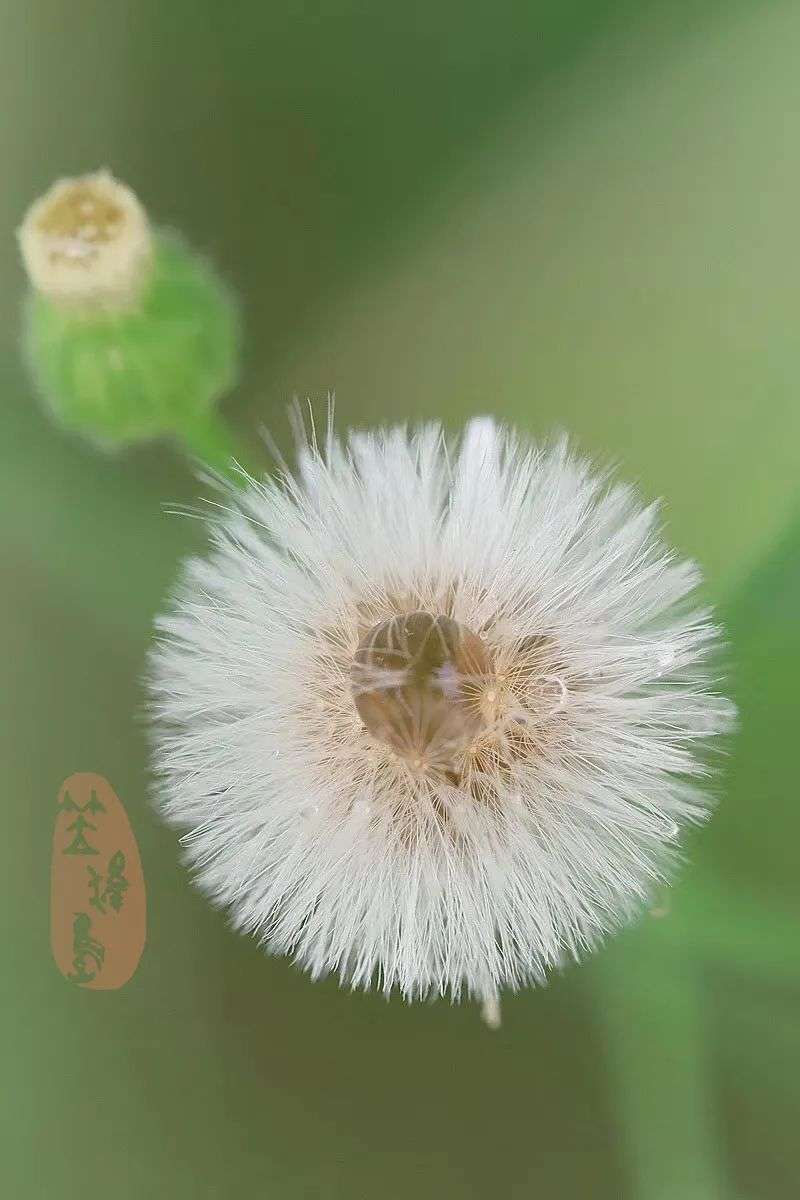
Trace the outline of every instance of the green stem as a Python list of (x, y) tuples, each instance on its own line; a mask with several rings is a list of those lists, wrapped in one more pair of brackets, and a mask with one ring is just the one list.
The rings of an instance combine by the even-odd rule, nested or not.
[(682, 946), (700, 963), (719, 963), (746, 972), (752, 977), (770, 981), (773, 986), (796, 987), (800, 981), (800, 955), (786, 949), (797, 945), (798, 909), (758, 895), (740, 887), (732, 887), (709, 866), (701, 872), (693, 872), (692, 880), (684, 880), (676, 890), (674, 911), (659, 927), (659, 933), (677, 947)]
[(264, 470), (255, 465), (250, 449), (239, 442), (219, 413), (215, 410), (189, 425), (185, 425), (176, 434), (179, 445), (191, 457), (207, 468), (242, 487), (246, 486), (246, 482), (237, 466), (244, 469), (251, 475), (259, 477)]
[(659, 938), (641, 937), (634, 930), (601, 953), (592, 970), (605, 1039), (612, 1094), (616, 1105), (622, 1155), (629, 1175), (631, 1196), (636, 1200), (720, 1200), (728, 1194), (715, 1120), (703, 995), (699, 968), (689, 955), (667, 945)]

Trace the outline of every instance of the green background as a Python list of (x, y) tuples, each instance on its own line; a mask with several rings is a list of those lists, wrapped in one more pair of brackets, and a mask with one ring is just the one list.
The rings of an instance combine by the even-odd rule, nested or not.
[[(2, 1001), (3, 1072), (0, 1177), (14, 1197), (304, 1197), (769, 1200), (797, 1195), (796, 1141), (800, 1093), (800, 914), (796, 740), (800, 662), (800, 372), (798, 238), (800, 197), (800, 10), (795, 3), (631, 3), (567, 0), (426, 3), (178, 0), (3, 0), (0, 4), (0, 550), (1, 760), (5, 769)], [(195, 499), (199, 485), (178, 453), (161, 444), (106, 458), (51, 427), (33, 399), (18, 358), (19, 303), (24, 283), (12, 234), (28, 202), (56, 176), (106, 165), (132, 184), (157, 221), (175, 225), (215, 260), (244, 303), (248, 347), (243, 380), (225, 413), (244, 438), (262, 422), (288, 448), (287, 402), (335, 389), (339, 425), (440, 416), (451, 426), (487, 410), (536, 434), (566, 427), (581, 447), (666, 499), (670, 537), (707, 568), (707, 593), (724, 617), (741, 730), (729, 745), (716, 820), (689, 841), (690, 858), (661, 921), (648, 917), (582, 967), (505, 1003), (503, 1030), (490, 1035), (470, 1007), (407, 1006), (316, 984), (231, 931), (186, 880), (174, 838), (150, 812), (142, 668), (152, 623), (184, 554), (203, 544), (199, 525), (164, 511)], [(137, 975), (119, 993), (80, 992), (58, 976), (48, 948), (49, 856), (56, 797), (62, 779), (76, 770), (105, 774), (127, 806), (141, 849), (148, 888), (150, 938)]]

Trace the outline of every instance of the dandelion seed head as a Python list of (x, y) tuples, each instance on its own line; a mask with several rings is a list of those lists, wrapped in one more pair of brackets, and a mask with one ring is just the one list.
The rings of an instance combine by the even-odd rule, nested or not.
[(392, 429), (301, 448), (299, 477), (258, 483), (228, 498), (212, 525), (212, 554), (189, 563), (171, 612), (163, 618), (151, 668), (159, 803), (167, 820), (194, 832), (185, 849), (200, 886), (270, 951), (290, 955), (316, 978), (333, 971), (351, 986), (397, 988), (408, 998), (468, 994), (493, 1004), (501, 990), (543, 981), (549, 971), (581, 956), (644, 908), (674, 865), (676, 836), (687, 823), (705, 820), (711, 807), (700, 785), (709, 767), (702, 747), (731, 724), (732, 708), (711, 688), (709, 660), (719, 636), (708, 615), (690, 604), (698, 573), (664, 546), (653, 507), (643, 509), (630, 489), (594, 471), (562, 442), (537, 446), (485, 419), (470, 424), (458, 444), (447, 445), (440, 428)]

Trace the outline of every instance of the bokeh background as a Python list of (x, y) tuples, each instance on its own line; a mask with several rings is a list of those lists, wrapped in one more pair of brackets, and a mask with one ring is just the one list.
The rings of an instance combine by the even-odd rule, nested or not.
[[(796, 762), (800, 644), (800, 271), (800, 9), (797, 4), (700, 0), (405, 0), (127, 0), (1, 0), (0, 5), (0, 656), (0, 737), (5, 778), (2, 990), (4, 1191), (17, 1197), (342, 1198), (769, 1200), (797, 1195), (797, 1121), (800, 1110), (800, 818)], [(50, 426), (34, 400), (18, 358), (19, 302), (24, 286), (13, 233), (28, 202), (56, 176), (107, 165), (134, 186), (156, 220), (177, 226), (213, 258), (242, 298), (248, 343), (243, 382), (224, 410), (244, 438), (264, 422), (288, 449), (287, 402), (335, 391), (340, 425), (441, 416), (450, 427), (487, 410), (537, 435), (566, 427), (580, 446), (666, 499), (670, 537), (706, 566), (707, 592), (725, 618), (741, 731), (730, 743), (716, 820), (694, 836), (666, 918), (644, 920), (585, 965), (504, 1004), (504, 1029), (490, 1035), (474, 1010), (351, 995), (263, 955), (190, 888), (174, 839), (150, 811), (141, 674), (152, 622), (185, 554), (203, 545), (198, 524), (165, 511), (194, 500), (200, 487), (185, 459), (164, 444), (105, 458)], [(149, 941), (136, 977), (120, 992), (81, 992), (59, 977), (48, 950), (49, 853), (59, 784), (75, 770), (105, 774), (127, 806), (142, 852), (149, 899)]]

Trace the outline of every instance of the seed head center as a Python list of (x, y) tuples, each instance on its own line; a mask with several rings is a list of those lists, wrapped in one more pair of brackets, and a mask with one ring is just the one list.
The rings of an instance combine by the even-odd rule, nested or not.
[(491, 654), (488, 646), (467, 627), (446, 616), (417, 611), (384, 620), (371, 628), (358, 645), (351, 668), (351, 685), (355, 706), (367, 731), (417, 770), (428, 770), (451, 778), (458, 777), (467, 749), (486, 724), (486, 699), (491, 704), (496, 699)]

